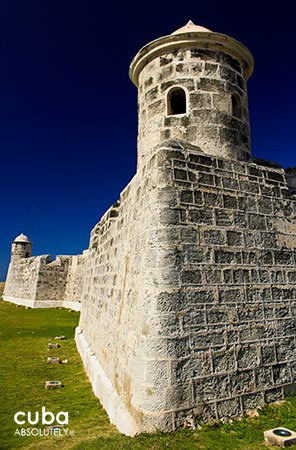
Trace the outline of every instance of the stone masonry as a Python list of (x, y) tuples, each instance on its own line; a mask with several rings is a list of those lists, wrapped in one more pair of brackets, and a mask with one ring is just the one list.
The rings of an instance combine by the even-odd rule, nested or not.
[[(158, 429), (171, 430), (181, 425), (188, 416), (200, 422), (237, 416), (264, 403), (281, 398), (295, 383), (295, 268), (295, 197), (287, 182), (284, 170), (275, 164), (252, 159), (250, 153), (250, 136), (246, 82), (253, 69), (253, 59), (247, 49), (233, 39), (190, 24), (169, 36), (156, 40), (141, 49), (131, 64), (130, 75), (139, 92), (138, 168), (135, 177), (121, 195), (120, 199), (104, 216), (92, 232), (88, 257), (82, 310), (77, 336), (77, 344), (93, 386), (113, 422), (126, 434)], [(171, 94), (174, 89), (177, 96), (175, 111)]]
[[(81, 281), (83, 270), (84, 255), (70, 256), (58, 256), (52, 261), (50, 255), (44, 255), (32, 257), (32, 244), (26, 236), (21, 233), (12, 243), (11, 261), (9, 267), (3, 295), (3, 299), (14, 303), (31, 307), (50, 307), (65, 306), (76, 310), (80, 310), (81, 300), (81, 292), (83, 284)], [(79, 267), (80, 272), (78, 273), (77, 267)]]
[[(171, 35), (160, 38), (142, 48), (131, 63), (130, 76), (139, 92), (138, 172), (91, 232), (89, 249), (81, 255), (60, 259), (60, 263), (42, 263), (42, 257), (18, 256), (16, 261), (12, 258), (5, 290), (6, 300), (16, 298), (20, 294), (21, 279), (26, 298), (46, 299), (46, 289), (64, 301), (81, 301), (80, 323), (76, 331), (76, 343), (94, 390), (112, 421), (121, 432), (130, 435), (145, 431), (172, 431), (189, 418), (200, 423), (240, 416), (259, 406), (282, 398), (296, 386), (296, 326), (296, 169), (285, 170), (277, 164), (251, 157), (247, 91), (246, 82), (253, 69), (253, 60), (249, 51), (236, 40), (190, 23)], [(50, 266), (60, 267), (58, 282)], [(37, 276), (37, 295), (31, 290)]]

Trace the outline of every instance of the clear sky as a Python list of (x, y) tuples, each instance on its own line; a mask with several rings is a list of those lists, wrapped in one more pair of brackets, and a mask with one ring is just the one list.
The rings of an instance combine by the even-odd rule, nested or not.
[(136, 89), (128, 77), (128, 66), (137, 51), (149, 41), (170, 33), (182, 26), (190, 19), (196, 23), (238, 39), (249, 48), (255, 58), (255, 70), (249, 82), (249, 100), (252, 136), (252, 152), (254, 156), (277, 161), (285, 167), (296, 165), (295, 145), (296, 63), (296, 27), (292, 1), (283, 1), (273, 4), (269, 1), (177, 1), (113, 2), (94, 0), (11, 0), (0, 2), (0, 46), (1, 55), (0, 84), (0, 160), (1, 166), (0, 279), (5, 276), (10, 254), (10, 241), (22, 231), (33, 240), (33, 254), (76, 254), (87, 248), (90, 230), (109, 206), (115, 202), (120, 192), (135, 173), (136, 163), (137, 109)]

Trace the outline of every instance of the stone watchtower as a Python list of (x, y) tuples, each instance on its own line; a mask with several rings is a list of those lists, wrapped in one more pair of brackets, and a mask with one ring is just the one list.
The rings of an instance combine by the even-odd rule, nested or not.
[(32, 256), (32, 244), (28, 237), (21, 233), (20, 235), (16, 237), (12, 243), (11, 254), (11, 261), (16, 260), (22, 258), (27, 258)]
[(171, 430), (184, 424), (236, 417), (263, 404), (284, 398), (285, 393), (296, 389), (296, 340), (295, 336), (296, 286), (296, 200), (294, 171), (285, 172), (278, 164), (251, 158), (247, 91), (246, 83), (253, 70), (253, 60), (249, 50), (232, 38), (190, 23), (186, 26), (143, 47), (130, 64), (130, 77), (138, 88), (139, 100), (138, 161), (137, 173), (121, 194), (119, 200), (104, 215), (92, 231), (85, 266), (82, 307), (76, 342), (94, 390), (112, 421), (125, 434), (134, 434), (142, 431)]
[(190, 20), (187, 25), (179, 29), (170, 35), (156, 39), (142, 48), (131, 63), (129, 76), (138, 88), (139, 127), (138, 134), (138, 162), (140, 166), (150, 155), (153, 148), (163, 140), (171, 138), (180, 139), (199, 147), (208, 154), (247, 161), (250, 154), (250, 133), (246, 82), (253, 71), (253, 58), (247, 48), (234, 39), (223, 34), (213, 32), (203, 27), (194, 25)]

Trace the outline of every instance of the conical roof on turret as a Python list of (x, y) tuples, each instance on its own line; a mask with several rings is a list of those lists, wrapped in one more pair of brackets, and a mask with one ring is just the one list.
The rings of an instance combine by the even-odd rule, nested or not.
[(190, 20), (186, 25), (178, 29), (169, 35), (158, 38), (142, 47), (131, 62), (130, 66), (129, 75), (134, 84), (138, 87), (139, 83), (139, 76), (143, 68), (150, 62), (156, 58), (165, 54), (181, 48), (190, 49), (196, 49), (219, 52), (223, 52), (231, 56), (240, 62), (244, 72), (245, 80), (249, 78), (253, 70), (254, 63), (253, 58), (250, 52), (245, 46), (235, 39), (229, 36), (220, 33), (214, 32), (204, 27), (195, 24)]
[(184, 26), (171, 33), (173, 35), (185, 33), (200, 32), (213, 32), (207, 28), (194, 24), (190, 19), (187, 24)]
[(31, 243), (31, 242), (27, 236), (22, 233), (20, 235), (15, 238), (13, 242), (26, 243)]

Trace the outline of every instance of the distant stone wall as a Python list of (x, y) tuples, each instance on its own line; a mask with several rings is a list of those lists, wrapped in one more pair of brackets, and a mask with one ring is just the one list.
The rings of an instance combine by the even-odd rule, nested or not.
[(99, 396), (111, 419), (119, 429), (127, 434), (158, 429), (171, 430), (181, 425), (186, 417), (193, 417), (200, 421), (237, 416), (264, 403), (282, 398), (285, 392), (295, 387), (296, 367), (295, 321), (296, 275), (296, 244), (295, 197), (286, 184), (284, 170), (267, 164), (245, 163), (207, 156), (196, 147), (179, 141), (167, 141), (159, 147), (123, 192), (119, 202), (107, 212), (92, 232), (86, 266), (86, 275), (82, 310), (76, 341), (95, 392)]
[(41, 258), (41, 262), (38, 275), (36, 294), (36, 301), (56, 301), (61, 302), (65, 297), (66, 286), (69, 269), (71, 265), (72, 256), (57, 256), (54, 261), (51, 261), (50, 257), (46, 258)]
[(9, 266), (3, 297), (8, 300), (11, 301), (16, 298), (17, 302), (25, 301), (24, 304), (28, 304), (35, 299), (36, 293), (37, 283), (41, 257), (20, 258), (12, 261)]
[(70, 299), (66, 297), (66, 292), (73, 291), (74, 287), (77, 283), (81, 283), (81, 277), (75, 280), (77, 273), (77, 267), (74, 271), (74, 277), (72, 274), (72, 259), (80, 257), (64, 256), (57, 256), (55, 260), (51, 261), (50, 255), (41, 255), (41, 256), (26, 258), (13, 258), (9, 266), (3, 299), (9, 301), (26, 306), (35, 307), (53, 307), (58, 306), (73, 307), (73, 309), (80, 309), (80, 304), (77, 299), (81, 293), (77, 288), (76, 293), (76, 298)]

